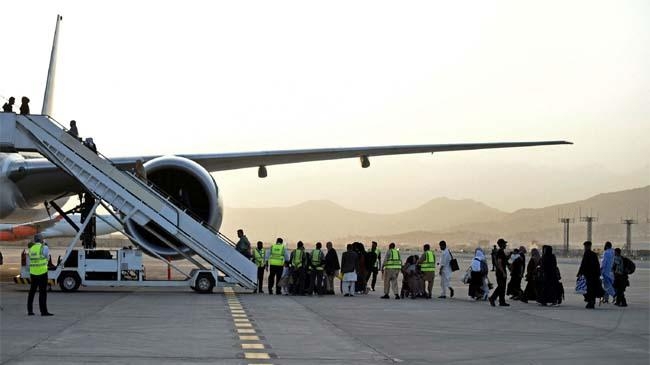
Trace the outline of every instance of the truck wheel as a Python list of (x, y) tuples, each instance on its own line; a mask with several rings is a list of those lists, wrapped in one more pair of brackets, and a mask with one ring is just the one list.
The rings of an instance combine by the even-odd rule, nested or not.
[(60, 287), (63, 292), (73, 292), (77, 290), (81, 284), (81, 280), (76, 272), (64, 272), (60, 274), (59, 283)]
[(203, 273), (199, 274), (196, 280), (195, 285), (194, 287), (197, 292), (202, 293), (211, 293), (215, 285), (214, 280), (210, 274), (208, 273)]

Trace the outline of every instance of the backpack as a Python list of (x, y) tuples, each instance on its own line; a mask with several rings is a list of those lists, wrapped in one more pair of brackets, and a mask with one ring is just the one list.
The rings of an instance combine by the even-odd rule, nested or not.
[(633, 261), (626, 257), (623, 257), (623, 264), (624, 270), (627, 275), (633, 274), (635, 271), (636, 266), (635, 265)]

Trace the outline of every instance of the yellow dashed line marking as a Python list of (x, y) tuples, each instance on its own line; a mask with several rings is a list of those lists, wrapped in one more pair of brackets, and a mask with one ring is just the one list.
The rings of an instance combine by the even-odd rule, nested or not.
[(270, 355), (267, 353), (257, 353), (246, 352), (245, 351), (244, 356), (246, 359), (270, 359)]
[(244, 343), (242, 344), (241, 345), (242, 349), (246, 350), (259, 349), (263, 349), (266, 347), (262, 344), (256, 343)]
[(259, 336), (253, 335), (240, 335), (239, 337), (241, 341), (260, 341), (260, 340)]

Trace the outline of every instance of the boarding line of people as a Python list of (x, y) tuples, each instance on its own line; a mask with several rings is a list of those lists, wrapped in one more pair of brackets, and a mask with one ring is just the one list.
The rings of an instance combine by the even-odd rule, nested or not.
[[(261, 241), (257, 242), (257, 246), (253, 251), (243, 231), (239, 229), (237, 250), (255, 262), (258, 267), (258, 293), (263, 293), (264, 272), (269, 270), (268, 294), (274, 294), (311, 295), (334, 294), (334, 278), (339, 278), (341, 282), (340, 292), (347, 296), (375, 291), (377, 273), (381, 272), (384, 284), (383, 300), (391, 298), (391, 290), (395, 299), (412, 298), (432, 298), (436, 270), (440, 278), (440, 299), (454, 296), (454, 290), (451, 286), (452, 273), (459, 268), (445, 241), (440, 241), (440, 262), (436, 262), (436, 255), (428, 243), (424, 245), (422, 254), (409, 256), (403, 261), (399, 250), (391, 242), (383, 259), (375, 241), (367, 252), (361, 242), (348, 244), (339, 264), (338, 255), (331, 242), (327, 242), (325, 253), (319, 241), (309, 253), (302, 241), (297, 242), (296, 249), (290, 252), (280, 237), (270, 249), (265, 249)], [(494, 269), (496, 273), (497, 286), (490, 296), (492, 285), (488, 277), (489, 270), (485, 254), (481, 248), (477, 249), (462, 281), (469, 285), (468, 295), (475, 300), (489, 301), (492, 306), (509, 306), (505, 298), (524, 302), (535, 301), (544, 306), (561, 304), (564, 298), (564, 288), (556, 257), (551, 246), (544, 245), (540, 251), (536, 248), (531, 249), (531, 258), (526, 265), (527, 248), (521, 246), (506, 254), (507, 241), (501, 237), (497, 242), (498, 249), (494, 255)], [(612, 250), (611, 242), (606, 242), (602, 263), (598, 264), (598, 257), (591, 249), (591, 242), (585, 242), (585, 252), (578, 274), (576, 292), (584, 294), (587, 308), (594, 308), (595, 298), (601, 298), (601, 303), (609, 303), (609, 297), (615, 298), (614, 305), (628, 306), (623, 292), (629, 284), (628, 275), (634, 272), (634, 263), (621, 255), (621, 249)], [(521, 287), (524, 279), (527, 283), (523, 291)], [(401, 273), (402, 277), (401, 289), (398, 281)]]
[[(459, 268), (445, 241), (440, 241), (441, 257), (440, 262), (436, 263), (436, 256), (428, 243), (424, 245), (422, 254), (408, 257), (404, 262), (394, 243), (390, 243), (384, 261), (375, 240), (367, 251), (362, 243), (356, 242), (348, 244), (339, 264), (338, 255), (331, 242), (326, 242), (326, 251), (323, 251), (321, 242), (317, 242), (311, 251), (307, 250), (302, 241), (298, 241), (294, 250), (290, 252), (281, 237), (268, 249), (264, 248), (263, 242), (258, 241), (255, 248), (251, 248), (250, 242), (242, 230), (238, 230), (238, 241), (235, 247), (240, 253), (255, 262), (258, 268), (258, 284), (257, 293), (263, 293), (264, 272), (269, 272), (267, 293), (279, 295), (330, 295), (334, 294), (334, 277), (341, 281), (340, 291), (346, 296), (353, 296), (357, 294), (365, 294), (375, 290), (378, 273), (381, 272), (384, 283), (384, 295), (380, 298), (389, 299), (391, 289), (395, 299), (409, 298), (433, 298), (433, 286), (437, 264), (441, 290), (439, 298), (454, 297), (454, 290), (450, 285), (452, 272)], [(400, 273), (403, 279), (400, 291), (398, 281)]]
[[(530, 261), (526, 267), (525, 255), (526, 251), (525, 247), (516, 248), (507, 256), (505, 250), (507, 242), (499, 238), (497, 251), (494, 260), (494, 268), (496, 272), (497, 287), (490, 297), (488, 296), (491, 285), (488, 278), (488, 266), (484, 252), (479, 247), (475, 251), (475, 255), (463, 281), (469, 285), (469, 296), (477, 300), (489, 300), (493, 307), (498, 298), (500, 306), (509, 306), (504, 297), (509, 294), (511, 300), (519, 300), (527, 304), (530, 299), (536, 301), (543, 306), (561, 304), (564, 298), (564, 289), (561, 274), (551, 246), (543, 246), (541, 256), (538, 249), (532, 248)], [(635, 264), (629, 259), (622, 256), (620, 248), (612, 249), (612, 242), (605, 242), (602, 260), (599, 264), (598, 255), (591, 250), (593, 244), (588, 240), (584, 244), (584, 255), (577, 274), (576, 293), (583, 294), (587, 309), (595, 309), (596, 298), (601, 298), (601, 304), (609, 303), (609, 297), (614, 297), (614, 305), (626, 307), (625, 289), (630, 285), (628, 276), (635, 271)], [(527, 282), (525, 289), (521, 290), (521, 283), (524, 278)], [(511, 279), (506, 285), (509, 270)]]

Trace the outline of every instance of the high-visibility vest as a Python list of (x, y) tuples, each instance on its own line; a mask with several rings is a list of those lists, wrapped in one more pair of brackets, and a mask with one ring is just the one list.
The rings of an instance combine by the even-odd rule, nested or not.
[(301, 268), (302, 266), (303, 256), (304, 250), (300, 249), (295, 249), (293, 252), (293, 257), (292, 264), (294, 268)]
[(263, 267), (265, 263), (265, 254), (264, 249), (260, 249), (256, 248), (254, 251), (254, 258), (255, 262), (258, 267)]
[(389, 249), (389, 251), (386, 259), (385, 262), (384, 268), (389, 269), (401, 269), (402, 265), (400, 254), (396, 249)]
[(41, 275), (46, 274), (48, 270), (47, 267), (48, 259), (44, 256), (43, 251), (44, 246), (40, 243), (34, 243), (29, 250), (29, 256), (30, 260), (29, 269), (31, 275)]
[(377, 248), (373, 249), (371, 251), (376, 254), (376, 259), (374, 264), (374, 268), (378, 268), (379, 266), (379, 258), (381, 254), (381, 251)]
[(284, 266), (285, 260), (285, 246), (282, 244), (277, 244), (277, 243), (271, 246), (271, 252), (269, 260), (269, 264), (272, 266)]
[(431, 272), (435, 271), (435, 267), (436, 259), (435, 254), (430, 250), (424, 252), (425, 258), (424, 262), (421, 265), (421, 271), (424, 272)]
[(316, 270), (322, 271), (323, 269), (322, 263), (321, 260), (321, 250), (319, 249), (314, 249), (311, 256), (312, 260), (312, 266), (316, 268)]

